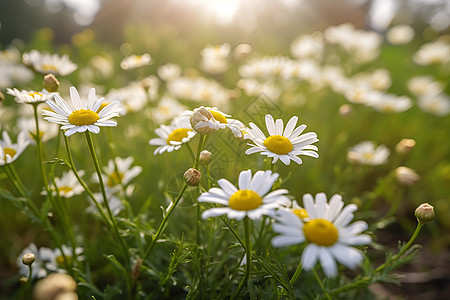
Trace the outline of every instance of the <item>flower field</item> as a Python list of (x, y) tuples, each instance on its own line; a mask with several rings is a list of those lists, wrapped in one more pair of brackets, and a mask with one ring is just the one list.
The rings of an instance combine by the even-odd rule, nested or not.
[(448, 287), (450, 160), (450, 36), (448, 31), (393, 21), (383, 32), (349, 22), (327, 25), (309, 32), (299, 31), (294, 39), (272, 36), (253, 37), (251, 42), (237, 36), (226, 39), (193, 34), (185, 36), (171, 28), (129, 23), (120, 34), (119, 43), (107, 42), (89, 25), (71, 36), (68, 43), (58, 43), (50, 27), (37, 30), (30, 41), (13, 40), (0, 51), (0, 206), (4, 216), (1, 220), (0, 299), (383, 299), (396, 296), (406, 299), (442, 299), (450, 295)]

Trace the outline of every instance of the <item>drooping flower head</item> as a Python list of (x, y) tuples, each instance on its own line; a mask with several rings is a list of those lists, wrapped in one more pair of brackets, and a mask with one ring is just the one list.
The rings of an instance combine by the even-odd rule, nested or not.
[(31, 67), (38, 72), (42, 74), (49, 74), (65, 76), (70, 74), (76, 70), (78, 66), (69, 59), (68, 55), (59, 56), (58, 54), (51, 54), (47, 52), (40, 52), (37, 50), (33, 50), (23, 54), (22, 60), (26, 65)]
[(17, 143), (13, 143), (9, 135), (6, 131), (2, 131), (2, 139), (0, 139), (0, 166), (14, 162), (22, 153), (29, 145), (29, 141), (27, 140), (26, 133), (22, 131), (18, 134)]
[(247, 155), (259, 152), (263, 155), (273, 158), (272, 163), (275, 163), (279, 158), (284, 164), (289, 165), (291, 160), (295, 161), (297, 163), (301, 165), (302, 161), (297, 155), (305, 155), (317, 158), (318, 154), (313, 151), (318, 151), (318, 147), (312, 144), (318, 141), (316, 133), (312, 132), (301, 134), (307, 126), (305, 124), (295, 128), (295, 127), (299, 118), (295, 116), (290, 119), (283, 132), (283, 119), (277, 119), (275, 123), (273, 118), (269, 113), (265, 117), (266, 126), (269, 133), (268, 137), (253, 123), (249, 124), (252, 129), (247, 129), (248, 133), (244, 137), (252, 140), (256, 144), (247, 144), (253, 146), (245, 152)]
[(100, 110), (104, 98), (96, 99), (95, 88), (90, 89), (87, 101), (82, 101), (75, 86), (70, 88), (71, 103), (69, 104), (60, 96), (55, 93), (55, 101), (50, 100), (46, 101), (53, 111), (44, 110), (43, 115), (45, 120), (63, 125), (60, 129), (66, 129), (65, 135), (69, 136), (77, 132), (84, 132), (87, 130), (94, 133), (99, 133), (100, 129), (99, 126), (107, 126), (111, 127), (118, 126), (116, 122), (109, 119), (119, 116), (120, 110), (119, 106), (120, 102), (116, 101), (110, 103)]
[(263, 215), (268, 215), (281, 205), (290, 201), (285, 195), (289, 192), (284, 189), (279, 189), (268, 193), (271, 189), (279, 174), (268, 171), (257, 171), (252, 178), (251, 170), (241, 171), (239, 178), (239, 190), (225, 178), (218, 181), (220, 188), (212, 188), (207, 192), (203, 193), (198, 199), (199, 202), (207, 202), (219, 204), (226, 207), (210, 208), (202, 213), (203, 218), (225, 215), (231, 219), (241, 220), (247, 216), (253, 220), (259, 219)]
[(229, 128), (233, 132), (234, 136), (239, 138), (243, 137), (242, 129), (245, 127), (240, 121), (231, 118), (231, 116), (221, 111), (214, 107), (204, 107), (202, 106), (197, 108), (192, 111), (185, 111), (181, 116), (181, 118), (188, 119), (193, 129), (197, 132), (204, 135), (209, 134), (221, 129)]
[(180, 149), (182, 145), (188, 142), (191, 138), (195, 136), (195, 132), (192, 128), (190, 124), (188, 119), (177, 118), (169, 125), (162, 125), (154, 131), (160, 137), (151, 139), (149, 142), (150, 145), (160, 146), (154, 150), (154, 155), (164, 153), (165, 151), (170, 152)]
[(337, 266), (336, 261), (344, 265), (349, 268), (353, 269), (362, 263), (363, 258), (363, 254), (352, 246), (364, 245), (371, 243), (371, 236), (361, 233), (369, 227), (365, 221), (358, 221), (349, 225), (354, 216), (353, 214), (357, 209), (356, 204), (350, 204), (344, 207), (341, 195), (336, 194), (332, 196), (328, 203), (325, 193), (318, 193), (314, 199), (312, 195), (308, 194), (303, 196), (303, 203), (308, 217), (304, 218), (288, 210), (279, 210), (276, 217), (277, 223), (273, 224), (272, 228), (278, 235), (271, 240), (274, 247), (283, 247), (306, 242), (307, 245), (302, 254), (301, 259), (302, 265), (305, 270), (310, 270), (315, 266), (317, 262), (320, 262), (326, 276), (333, 277), (337, 275)]

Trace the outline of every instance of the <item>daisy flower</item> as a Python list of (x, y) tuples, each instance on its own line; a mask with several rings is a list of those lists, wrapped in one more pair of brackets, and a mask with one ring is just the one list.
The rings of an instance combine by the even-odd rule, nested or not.
[(376, 148), (374, 143), (370, 141), (364, 141), (351, 148), (347, 154), (348, 161), (369, 165), (380, 165), (385, 163), (391, 151), (385, 146), (381, 145)]
[(150, 145), (160, 146), (154, 150), (154, 155), (164, 153), (165, 151), (170, 152), (180, 149), (182, 145), (188, 142), (191, 138), (195, 136), (195, 132), (192, 128), (190, 124), (188, 119), (177, 118), (169, 125), (162, 125), (154, 131), (160, 137), (151, 139), (149, 142)]
[(233, 132), (234, 136), (239, 138), (243, 137), (242, 129), (246, 127), (241, 122), (235, 119), (230, 118), (231, 116), (221, 111), (214, 107), (202, 107), (197, 108), (192, 111), (185, 111), (181, 116), (181, 118), (189, 120), (192, 127), (196, 131), (202, 134), (208, 134), (216, 131), (222, 129), (228, 128)]
[(18, 103), (37, 104), (39, 104), (51, 99), (53, 99), (53, 93), (49, 93), (45, 90), (38, 92), (39, 91), (27, 90), (19, 90), (15, 88), (13, 89), (8, 88), (7, 93), (15, 97), (15, 101)]
[(2, 131), (2, 139), (0, 139), (0, 166), (14, 162), (29, 145), (29, 141), (27, 140), (26, 133), (22, 131), (18, 134), (17, 143), (13, 143), (9, 135), (6, 131)]
[[(76, 176), (71, 171), (63, 172), (62, 178), (55, 177), (55, 184), (58, 188), (59, 196), (65, 198), (70, 198), (76, 195), (78, 195), (84, 192), (84, 188), (79, 182)], [(84, 175), (84, 171), (80, 170), (82, 171), (78, 171), (79, 175), (82, 176)], [(56, 197), (56, 192), (52, 185), (52, 192)], [(41, 194), (46, 195), (45, 187), (41, 193)]]
[[(55, 249), (45, 248), (44, 247), (40, 248), (40, 253), (41, 257), (45, 262), (45, 267), (47, 270), (59, 273), (66, 273), (65, 266), (64, 255), (70, 264), (73, 264), (73, 248), (65, 245), (61, 245), (62, 251), (58, 248)], [(75, 248), (75, 253), (77, 257), (77, 261), (80, 261), (84, 259), (82, 255), (83, 251), (82, 247)], [(62, 254), (63, 251), (64, 257)]]
[[(28, 133), (27, 138), (30, 143), (34, 145), (36, 144), (35, 136), (36, 138), (36, 129), (35, 120), (32, 118), (20, 118), (17, 122), (17, 126), (20, 130)], [(59, 128), (57, 124), (45, 122), (41, 122), (39, 125), (39, 131), (41, 142), (45, 142), (57, 136), (59, 131)]]
[(58, 54), (51, 54), (47, 52), (42, 52), (42, 53), (37, 50), (33, 50), (27, 53), (24, 53), (22, 59), (25, 65), (32, 67), (33, 69), (42, 74), (49, 74), (65, 76), (70, 74), (77, 69), (78, 66), (69, 59), (68, 55), (59, 56)]
[[(106, 190), (105, 190), (107, 197), (108, 204), (114, 216), (116, 216), (125, 208), (122, 202), (116, 194), (117, 190), (106, 186)], [(98, 209), (93, 200), (89, 197), (88, 199), (90, 203), (91, 204), (87, 207), (86, 212), (94, 214), (98, 213)], [(98, 203), (103, 204), (104, 200), (102, 193), (94, 193), (94, 197)]]
[(108, 119), (118, 116), (120, 112), (119, 101), (115, 101), (109, 104), (99, 111), (99, 109), (104, 99), (102, 98), (96, 100), (95, 92), (95, 88), (90, 89), (87, 101), (81, 101), (80, 97), (76, 88), (71, 86), (70, 93), (72, 105), (69, 105), (62, 97), (55, 93), (55, 101), (50, 100), (46, 101), (53, 111), (44, 110), (43, 115), (45, 120), (63, 125), (60, 129), (66, 129), (65, 135), (69, 136), (77, 132), (84, 132), (87, 130), (94, 133), (99, 133), (100, 129), (99, 126), (108, 126), (112, 127), (117, 126), (116, 122)]
[(298, 117), (295, 116), (290, 119), (283, 132), (283, 119), (277, 119), (275, 123), (273, 118), (269, 113), (264, 117), (269, 134), (268, 138), (254, 123), (249, 123), (251, 128), (247, 129), (248, 134), (244, 137), (250, 139), (256, 144), (247, 144), (253, 146), (245, 152), (247, 155), (259, 152), (263, 155), (273, 158), (272, 163), (274, 163), (279, 159), (286, 165), (290, 165), (290, 160), (292, 160), (299, 164), (302, 164), (302, 160), (297, 155), (305, 155), (317, 158), (318, 154), (313, 151), (318, 151), (318, 148), (312, 144), (318, 141), (316, 133), (310, 132), (300, 135), (306, 127), (306, 125), (302, 125), (296, 128)]
[(151, 62), (151, 55), (147, 53), (146, 53), (142, 55), (133, 55), (125, 57), (122, 61), (120, 65), (122, 69), (127, 70), (134, 69), (142, 66), (149, 65)]
[[(125, 158), (117, 157), (113, 160), (109, 160), (107, 165), (103, 171), (106, 176), (103, 176), (103, 180), (107, 186), (111, 188), (118, 185), (126, 185), (134, 178), (139, 175), (142, 171), (142, 167), (138, 166), (130, 167), (134, 160), (132, 156)], [(98, 182), (98, 176), (95, 174), (93, 174), (93, 180)]]
[(312, 195), (308, 194), (304, 195), (303, 199), (303, 203), (306, 209), (308, 217), (304, 219), (287, 210), (279, 210), (276, 218), (277, 222), (272, 225), (273, 230), (280, 234), (272, 239), (272, 245), (275, 247), (283, 247), (306, 242), (307, 244), (302, 254), (301, 259), (302, 265), (305, 270), (312, 270), (316, 263), (320, 262), (326, 276), (333, 277), (337, 275), (337, 266), (336, 261), (344, 265), (349, 268), (354, 269), (363, 262), (363, 254), (352, 246), (364, 245), (371, 243), (371, 237), (361, 233), (369, 227), (365, 221), (357, 221), (350, 225), (349, 224), (353, 218), (353, 212), (357, 210), (356, 204), (350, 204), (345, 207), (341, 196), (337, 194), (333, 195), (328, 204), (325, 193), (318, 193), (314, 199)]
[(263, 215), (268, 215), (272, 213), (274, 209), (285, 203), (290, 202), (286, 195), (288, 191), (284, 189), (279, 189), (268, 193), (271, 189), (279, 174), (269, 171), (257, 171), (252, 178), (251, 170), (241, 171), (239, 178), (239, 190), (225, 178), (218, 181), (220, 188), (212, 188), (207, 192), (203, 193), (198, 199), (199, 202), (208, 202), (223, 205), (226, 207), (217, 207), (208, 209), (201, 214), (204, 219), (211, 217), (220, 216), (226, 214), (228, 218), (232, 219), (241, 220), (247, 216), (253, 220), (259, 219)]

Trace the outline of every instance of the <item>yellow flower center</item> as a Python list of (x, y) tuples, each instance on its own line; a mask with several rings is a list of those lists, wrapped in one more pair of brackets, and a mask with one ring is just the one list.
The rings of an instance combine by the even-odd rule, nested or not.
[(229, 207), (235, 210), (238, 210), (243, 211), (243, 210), (247, 211), (255, 209), (261, 206), (263, 202), (261, 196), (252, 190), (248, 190), (247, 189), (243, 190), (239, 190), (232, 195), (229, 199)]
[(322, 246), (329, 247), (336, 243), (338, 239), (338, 231), (334, 224), (327, 220), (323, 219), (314, 219), (304, 224), (303, 231), (307, 240), (312, 243)]
[(177, 128), (179, 129), (176, 129), (168, 136), (167, 140), (167, 144), (172, 144), (169, 142), (173, 141), (180, 142), (185, 138), (188, 137), (188, 132), (192, 131), (191, 129), (185, 128)]
[(58, 188), (59, 191), (64, 193), (68, 193), (73, 190), (72, 187), (67, 186), (63, 186)]
[(97, 113), (98, 113), (105, 107), (111, 103), (108, 102), (102, 102), (102, 103), (99, 108), (96, 112)]
[[(64, 267), (66, 266), (64, 261), (64, 257), (61, 255), (57, 257), (56, 257), (55, 261), (58, 266), (60, 267)], [(67, 263), (69, 266), (72, 265), (72, 257), (67, 255), (66, 254)]]
[(119, 184), (121, 183), (124, 177), (124, 174), (120, 172), (115, 172), (110, 175), (109, 176), (107, 183), (107, 184), (109, 187), (113, 187), (114, 185)]
[(52, 72), (50, 71), (56, 72), (57, 70), (57, 69), (54, 65), (48, 64), (43, 64), (42, 67), (43, 70), (46, 71)]
[(90, 125), (94, 124), (99, 118), (98, 114), (92, 110), (80, 109), (81, 110), (76, 110), (72, 112), (70, 116), (68, 118), (69, 123), (70, 123), (77, 126)]
[(374, 154), (369, 152), (365, 152), (367, 153), (363, 153), (363, 157), (367, 160), (372, 160), (374, 158)]
[(304, 219), (308, 218), (308, 215), (306, 209), (294, 209), (291, 211), (301, 219), (303, 220)]
[(292, 142), (287, 138), (283, 136), (279, 135), (272, 135), (274, 136), (269, 136), (263, 143), (266, 148), (270, 151), (277, 154), (282, 155), (286, 154), (292, 151), (293, 147)]
[(12, 159), (16, 154), (17, 153), (16, 150), (11, 148), (6, 147), (4, 148), (3, 149), (5, 156), (6, 158), (6, 155), (10, 155)]
[(225, 116), (222, 114), (216, 111), (209, 110), (209, 112), (213, 115), (214, 119), (220, 122), (221, 123), (227, 124), (228, 122)]
[(43, 96), (41, 93), (37, 92), (32, 92), (34, 93), (28, 93), (28, 95), (34, 98), (36, 96), (40, 97)]

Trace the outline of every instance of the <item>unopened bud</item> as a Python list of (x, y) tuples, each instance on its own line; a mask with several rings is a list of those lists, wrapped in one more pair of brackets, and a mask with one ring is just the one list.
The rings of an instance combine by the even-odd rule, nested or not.
[(413, 139), (402, 139), (396, 146), (396, 151), (401, 154), (405, 154), (409, 153), (416, 144), (416, 141)]
[(190, 123), (193, 129), (197, 132), (203, 135), (205, 135), (209, 134), (218, 130), (215, 126), (213, 114), (205, 108), (203, 107), (198, 108), (193, 114), (190, 119)]
[(238, 60), (245, 58), (252, 52), (252, 47), (248, 44), (240, 44), (236, 46), (236, 47), (233, 54), (235, 59)]
[[(78, 284), (72, 279), (72, 277), (66, 274), (56, 273), (52, 273), (45, 278), (37, 282), (35, 286), (33, 291), (34, 299), (38, 300), (59, 299), (65, 299), (58, 297), (66, 296), (67, 293), (71, 296), (76, 295), (75, 291)], [(67, 299), (78, 299), (73, 297)]]
[(44, 76), (44, 80), (43, 85), (45, 89), (49, 92), (57, 92), (58, 89), (60, 84), (57, 78), (52, 74), (48, 74)]
[(200, 153), (199, 160), (202, 164), (207, 165), (211, 162), (212, 158), (212, 153), (207, 150), (204, 150)]
[(432, 206), (427, 203), (422, 203), (415, 211), (415, 215), (417, 219), (420, 223), (426, 223), (431, 221), (434, 219), (435, 215), (433, 206)]
[(28, 281), (29, 280), (25, 277), (21, 277), (19, 280), (20, 283), (23, 284), (27, 283)]
[(406, 185), (413, 185), (418, 181), (420, 180), (421, 176), (414, 171), (414, 170), (407, 167), (401, 166), (396, 169), (395, 172), (396, 177), (399, 182)]
[(350, 105), (346, 104), (345, 104), (339, 107), (339, 114), (343, 117), (347, 117), (351, 116), (351, 115), (353, 112), (352, 107)]
[(196, 186), (199, 184), (201, 177), (201, 172), (193, 168), (189, 168), (184, 174), (183, 177), (186, 183), (187, 184), (191, 186)]
[(22, 259), (22, 263), (29, 266), (30, 265), (32, 265), (35, 260), (35, 255), (32, 253), (25, 253), (27, 254), (23, 255)]

